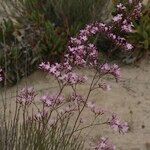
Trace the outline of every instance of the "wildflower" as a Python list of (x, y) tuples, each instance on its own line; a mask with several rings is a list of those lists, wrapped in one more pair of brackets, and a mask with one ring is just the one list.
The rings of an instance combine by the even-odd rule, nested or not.
[(105, 112), (102, 108), (98, 107), (95, 107), (91, 108), (91, 111), (96, 115), (103, 115)]
[(82, 95), (75, 93), (73, 93), (70, 98), (70, 100), (74, 102), (77, 106), (80, 106), (81, 103), (84, 102), (84, 97)]
[(120, 2), (117, 6), (117, 8), (121, 10), (125, 10), (127, 8), (121, 3)]
[(92, 149), (97, 150), (114, 150), (117, 148), (108, 140), (110, 139), (106, 138), (102, 137), (97, 143), (96, 145), (92, 147)]
[(139, 19), (142, 13), (142, 3), (140, 2), (139, 1), (137, 5), (135, 5), (132, 15), (131, 13), (131, 17), (134, 17), (135, 19)]
[(110, 72), (113, 76), (114, 74), (114, 76), (116, 79), (117, 81), (121, 76), (121, 74), (119, 66), (115, 64), (114, 63), (111, 67), (111, 71)]
[(124, 15), (121, 14), (117, 14), (117, 15), (113, 17), (113, 21), (116, 22), (120, 22), (118, 21), (122, 20), (122, 16)]
[(108, 122), (111, 127), (114, 131), (119, 131), (119, 133), (126, 133), (128, 131), (129, 127), (127, 123), (126, 122), (122, 122), (116, 115), (112, 115), (112, 117), (109, 122)]
[(22, 105), (30, 105), (34, 100), (37, 94), (36, 93), (33, 87), (26, 87), (24, 88), (20, 91), (20, 92), (17, 97), (17, 102)]
[(96, 106), (94, 102), (87, 102), (87, 105), (86, 106), (96, 115), (103, 115), (105, 113), (104, 109), (101, 108)]
[(39, 68), (47, 72), (55, 77), (59, 77), (61, 73), (62, 67), (61, 65), (57, 63), (50, 65), (50, 64), (48, 61), (47, 63), (43, 62), (39, 65)]
[(106, 83), (102, 83), (98, 85), (100, 86), (99, 87), (105, 91), (110, 91), (111, 89), (110, 85), (104, 84)]
[(87, 79), (87, 77), (85, 76), (81, 76), (75, 73), (71, 72), (68, 73), (63, 75), (58, 79), (61, 81), (65, 84), (69, 85), (80, 84), (85, 83)]
[(43, 112), (39, 112), (34, 116), (34, 120), (38, 121), (42, 121), (43, 119), (47, 118), (48, 114), (48, 111), (46, 110), (41, 111)]
[(92, 109), (96, 106), (94, 102), (87, 102), (87, 107), (91, 109)]
[(56, 106), (60, 104), (64, 101), (64, 97), (63, 96), (59, 96), (56, 94), (50, 94), (52, 95), (45, 94), (47, 95), (43, 95), (41, 98), (41, 100), (46, 107), (52, 107)]
[(129, 3), (132, 4), (133, 0), (129, 0)]
[[(121, 76), (121, 74), (119, 66), (115, 64), (111, 65), (107, 63), (103, 64), (100, 68), (100, 72), (102, 72), (104, 74), (112, 74), (116, 79), (117, 81)], [(106, 85), (105, 87), (107, 88)]]
[(127, 42), (126, 47), (129, 51), (130, 50), (133, 49), (133, 45), (132, 45), (128, 43)]
[(121, 28), (123, 31), (128, 32), (132, 32), (133, 30), (133, 28), (134, 26), (132, 22), (130, 22), (128, 24), (127, 20), (124, 20), (122, 25)]
[(3, 70), (1, 68), (0, 71), (0, 82), (3, 81), (3, 77), (2, 74)]

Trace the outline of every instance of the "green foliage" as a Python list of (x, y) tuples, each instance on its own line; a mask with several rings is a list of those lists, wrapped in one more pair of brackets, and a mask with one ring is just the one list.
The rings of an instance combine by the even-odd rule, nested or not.
[(134, 22), (135, 28), (135, 32), (130, 34), (127, 38), (132, 42), (135, 44), (136, 48), (136, 54), (137, 59), (140, 59), (144, 54), (145, 56), (145, 54), (150, 52), (150, 5), (148, 5), (143, 9), (142, 16), (139, 22)]
[[(3, 6), (7, 5), (8, 7), (12, 6), (8, 13), (6, 8), (5, 10), (9, 18), (0, 25), (0, 48), (2, 49), (0, 52), (0, 65), (3, 69), (7, 71), (7, 80), (9, 84), (14, 84), (24, 76), (30, 74), (34, 69), (36, 65), (40, 60), (47, 61), (60, 61), (63, 54), (66, 50), (67, 43), (71, 36), (73, 36), (83, 27), (90, 22), (104, 20), (108, 19), (109, 12), (110, 0), (73, 0), (13, 0), (3, 1), (4, 5)], [(16, 21), (15, 25), (10, 18)], [(7, 53), (4, 51), (7, 47)]]
[(36, 56), (31, 48), (26, 42), (27, 41), (22, 41), (22, 37), (21, 30), (15, 26), (11, 20), (4, 20), (4, 21), (0, 26), (0, 67), (4, 69), (6, 74), (5, 73), (6, 84), (8, 85), (12, 85), (18, 82), (22, 77), (27, 75), (31, 73), (34, 70), (37, 60)]
[(25, 6), (26, 10), (26, 12), (30, 14), (29, 18), (40, 23), (43, 21), (47, 21), (48, 20), (55, 24), (57, 26), (62, 26), (68, 29), (65, 30), (69, 32), (68, 34), (70, 33), (72, 29), (75, 30), (77, 30), (82, 27), (87, 23), (94, 21), (98, 21), (104, 19), (102, 16), (103, 11), (108, 5), (110, 1), (98, 0), (91, 1), (91, 0), (45, 0), (20, 0), (21, 3)]
[(65, 32), (61, 30), (63, 29), (59, 27), (55, 28), (53, 24), (49, 21), (46, 21), (44, 24), (43, 30), (44, 28), (44, 33), (40, 36), (42, 36), (42, 39), (39, 44), (40, 49), (39, 52), (40, 50), (40, 55), (42, 58), (42, 60), (59, 61), (61, 57), (61, 56), (66, 48), (67, 43), (67, 39), (66, 35), (67, 36)]

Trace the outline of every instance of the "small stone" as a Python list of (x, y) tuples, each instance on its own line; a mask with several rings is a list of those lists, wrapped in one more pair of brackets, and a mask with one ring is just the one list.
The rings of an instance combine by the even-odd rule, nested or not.
[(142, 125), (141, 128), (144, 129), (145, 127), (145, 125)]
[(133, 111), (131, 109), (129, 113), (132, 114), (133, 114)]
[(146, 149), (146, 150), (150, 150), (150, 143), (145, 143)]

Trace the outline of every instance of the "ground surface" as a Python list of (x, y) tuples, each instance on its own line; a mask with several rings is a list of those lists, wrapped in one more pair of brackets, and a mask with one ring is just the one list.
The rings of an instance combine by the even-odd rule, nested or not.
[[(128, 121), (130, 126), (130, 132), (127, 134), (122, 136), (117, 133), (114, 134), (112, 131), (104, 128), (102, 132), (101, 129), (94, 131), (93, 129), (93, 134), (96, 135), (100, 134), (106, 136), (111, 137), (113, 142), (117, 145), (117, 150), (150, 150), (150, 62), (145, 63), (138, 66), (122, 66), (122, 78), (120, 82), (116, 84), (112, 79), (107, 80), (112, 85), (112, 90), (109, 92), (100, 91), (96, 91), (91, 97), (92, 100), (94, 100), (105, 108), (110, 109), (120, 115), (122, 119)], [(43, 73), (39, 72), (35, 72), (35, 73), (31, 75), (28, 79), (25, 79), (21, 81), (18, 86), (19, 89), (26, 84), (34, 86), (36, 90), (38, 90), (40, 94), (41, 92), (51, 86), (50, 90), (54, 90), (57, 86), (53, 79), (46, 77)], [(9, 101), (15, 94), (17, 86), (7, 89), (7, 97)], [(83, 70), (82, 73), (86, 74), (90, 79), (94, 73), (90, 70)], [(88, 87), (87, 86), (81, 86), (79, 90), (83, 93), (86, 93)], [(1, 93), (3, 93), (2, 91), (1, 89)], [(68, 92), (68, 90), (65, 91)]]

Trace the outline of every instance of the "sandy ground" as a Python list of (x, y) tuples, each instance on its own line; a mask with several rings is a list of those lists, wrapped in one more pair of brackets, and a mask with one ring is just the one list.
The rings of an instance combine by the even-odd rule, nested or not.
[[(112, 85), (112, 90), (108, 92), (101, 91), (97, 91), (93, 94), (92, 94), (90, 99), (95, 100), (97, 103), (105, 108), (113, 111), (120, 115), (120, 117), (128, 122), (130, 126), (130, 130), (128, 134), (124, 135), (120, 135), (107, 128), (100, 128), (91, 134), (98, 135), (100, 134), (106, 136), (111, 137), (112, 141), (117, 146), (117, 150), (150, 150), (150, 62), (146, 62), (138, 66), (122, 66), (122, 77), (120, 83), (115, 83), (115, 81), (111, 79), (106, 80)], [(34, 86), (37, 91), (42, 94), (42, 92), (49, 88), (51, 90), (55, 90), (57, 86), (53, 79), (48, 77), (44, 74), (40, 72), (36, 72), (27, 79), (23, 79), (18, 85), (19, 89), (26, 84)], [(6, 95), (8, 100), (12, 100), (11, 97), (14, 97), (16, 92), (17, 86), (8, 89)], [(88, 76), (90, 81), (93, 74), (92, 70), (82, 70), (82, 72)], [(79, 90), (84, 94), (87, 90), (87, 85), (79, 87)], [(0, 92), (4, 94), (2, 90)]]

